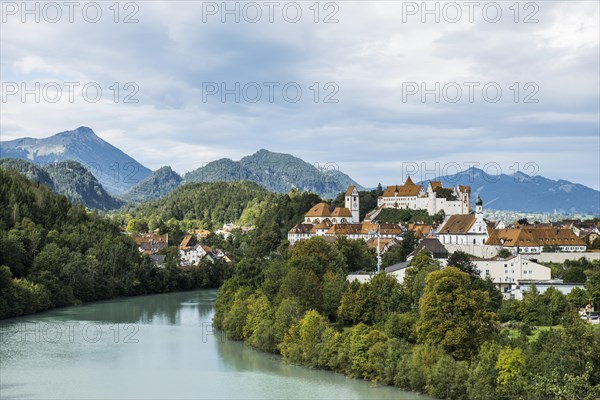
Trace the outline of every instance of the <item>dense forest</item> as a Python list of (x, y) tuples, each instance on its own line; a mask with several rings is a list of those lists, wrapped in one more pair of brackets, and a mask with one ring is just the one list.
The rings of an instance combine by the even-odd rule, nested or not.
[(225, 282), (219, 291), (213, 324), (230, 339), (241, 340), (258, 349), (279, 354), (288, 362), (314, 368), (327, 369), (354, 377), (449, 399), (597, 399), (600, 394), (600, 331), (580, 319), (574, 309), (590, 299), (600, 307), (600, 268), (592, 264), (585, 290), (574, 291), (567, 297), (557, 290), (548, 290), (542, 295), (533, 287), (522, 301), (505, 301), (490, 280), (483, 280), (465, 253), (455, 252), (448, 261), (451, 267), (443, 268), (426, 253), (420, 252), (412, 259), (402, 285), (390, 274), (378, 274), (368, 283), (346, 282), (348, 271), (371, 269), (376, 261), (364, 242), (339, 238), (331, 245), (319, 237), (299, 242), (289, 250), (281, 248), (265, 257), (246, 257), (239, 262), (233, 276)]
[(63, 196), (57, 196), (45, 185), (33, 183), (15, 171), (0, 169), (0, 318), (22, 315), (50, 308), (122, 296), (135, 295), (208, 287), (218, 287), (231, 272), (232, 267), (218, 263), (200, 266), (189, 271), (181, 271), (172, 260), (164, 269), (154, 266), (148, 257), (141, 256), (135, 243), (130, 237), (121, 233), (120, 226), (104, 217), (88, 212), (82, 205), (73, 205)]
[(92, 209), (105, 210), (109, 210), (116, 209), (122, 206), (124, 202), (113, 197), (104, 189), (100, 183), (88, 169), (78, 162), (74, 161), (63, 161), (51, 163), (44, 165), (39, 165), (20, 159), (6, 158), (0, 160), (0, 168), (15, 170), (24, 175), (33, 182), (47, 185), (54, 192), (66, 196), (71, 203), (80, 204)]

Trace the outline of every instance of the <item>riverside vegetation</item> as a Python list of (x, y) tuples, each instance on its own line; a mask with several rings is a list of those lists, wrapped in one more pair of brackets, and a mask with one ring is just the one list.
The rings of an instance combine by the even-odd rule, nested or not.
[(448, 399), (597, 399), (600, 394), (600, 331), (580, 319), (574, 309), (591, 296), (596, 305), (600, 305), (600, 269), (596, 263), (589, 272), (587, 291), (574, 291), (569, 297), (552, 288), (541, 295), (533, 288), (522, 301), (505, 301), (489, 280), (482, 280), (466, 253), (454, 253), (444, 270), (426, 253), (418, 253), (412, 260), (402, 285), (392, 276), (380, 272), (368, 283), (347, 282), (346, 274), (357, 269), (372, 270), (375, 260), (363, 242), (339, 238), (331, 245), (319, 238), (298, 242), (292, 249), (269, 253), (269, 257), (242, 259), (233, 276), (220, 288), (215, 307), (214, 327), (224, 331), (228, 339), (241, 340), (258, 349), (280, 354), (286, 362), (334, 371), (350, 376)]
[(153, 265), (147, 256), (141, 256), (133, 239), (122, 233), (119, 225), (95, 213), (90, 213), (83, 206), (70, 204), (65, 196), (56, 196), (47, 186), (33, 183), (15, 171), (0, 169), (0, 319), (27, 314), (51, 308), (117, 297), (201, 288), (218, 287), (231, 273), (231, 267), (221, 263), (200, 266), (189, 271), (182, 271), (177, 266), (172, 256), (164, 269)]
[[(573, 291), (568, 297), (553, 289), (540, 294), (533, 288), (522, 301), (505, 301), (490, 281), (481, 279), (465, 253), (455, 253), (450, 260), (451, 267), (441, 269), (437, 262), (422, 252), (413, 258), (402, 285), (387, 274), (376, 274), (368, 284), (348, 283), (345, 275), (356, 270), (374, 271), (376, 257), (364, 242), (338, 238), (332, 245), (319, 238), (300, 242), (290, 249), (285, 238), (288, 231), (320, 197), (307, 193), (273, 194), (250, 182), (193, 184), (180, 187), (162, 199), (123, 210), (107, 218), (69, 203), (65, 197), (54, 195), (46, 186), (34, 184), (14, 171), (0, 171), (0, 319), (54, 307), (121, 296), (220, 286), (213, 324), (232, 340), (241, 340), (260, 350), (281, 354), (286, 362), (335, 371), (346, 375), (450, 399), (596, 399), (600, 394), (600, 331), (580, 320), (572, 310), (590, 300), (600, 307), (600, 269), (597, 263), (582, 265), (586, 279), (586, 289)], [(204, 264), (185, 272), (176, 267), (178, 242), (188, 228), (213, 227), (233, 221), (255, 227), (247, 235), (238, 230), (226, 239), (211, 234), (204, 242), (223, 249), (237, 261), (234, 267), (223, 264)], [(169, 233), (166, 268), (155, 268), (147, 257), (141, 256), (130, 237), (122, 233), (126, 226)], [(386, 253), (386, 264), (405, 260), (418, 242), (409, 233), (402, 243)], [(415, 220), (411, 214), (401, 220)]]

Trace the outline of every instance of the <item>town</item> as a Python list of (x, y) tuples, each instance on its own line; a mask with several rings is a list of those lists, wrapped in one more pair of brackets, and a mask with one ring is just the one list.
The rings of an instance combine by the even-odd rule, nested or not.
[[(575, 288), (583, 289), (583, 282), (565, 282), (560, 279), (553, 279), (549, 264), (584, 259), (589, 261), (600, 260), (600, 221), (563, 220), (558, 222), (498, 221), (484, 219), (484, 200), (478, 195), (475, 201), (475, 209), (471, 207), (471, 190), (470, 186), (443, 187), (441, 182), (431, 181), (425, 186), (415, 184), (409, 176), (403, 185), (387, 186), (377, 200), (377, 207), (367, 212), (361, 221), (360, 214), (360, 196), (356, 186), (349, 186), (344, 195), (344, 207), (338, 207), (326, 202), (315, 204), (306, 212), (302, 221), (291, 228), (286, 236), (291, 247), (299, 241), (319, 237), (330, 243), (342, 236), (348, 239), (365, 241), (369, 249), (375, 253), (378, 260), (378, 268), (392, 275), (401, 283), (413, 257), (420, 251), (425, 251), (443, 267), (448, 265), (448, 259), (454, 252), (462, 252), (470, 256), (481, 277), (491, 279), (506, 299), (522, 299), (524, 291), (534, 286), (542, 293), (548, 288), (554, 287), (566, 295)], [(221, 249), (209, 246), (205, 242), (210, 235), (216, 235), (226, 239), (237, 231), (243, 234), (254, 228), (227, 223), (222, 228), (212, 231), (205, 229), (190, 229), (178, 245), (178, 266), (185, 271), (203, 262), (212, 262), (236, 263)], [(163, 250), (168, 246), (168, 235), (157, 232), (134, 235), (140, 252), (149, 256), (155, 265), (164, 267), (166, 260)], [(439, 222), (393, 223), (380, 219), (382, 210), (400, 210), (425, 211), (428, 216), (444, 216)], [(418, 241), (416, 248), (404, 261), (381, 267), (382, 255), (399, 244), (410, 231)], [(349, 281), (368, 282), (377, 271), (354, 271), (348, 277)], [(582, 311), (591, 315), (590, 322), (597, 323), (597, 314), (582, 306)]]

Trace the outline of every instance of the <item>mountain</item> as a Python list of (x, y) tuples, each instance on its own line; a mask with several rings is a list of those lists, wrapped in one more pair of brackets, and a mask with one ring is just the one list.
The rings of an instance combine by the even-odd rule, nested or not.
[(522, 172), (518, 172), (514, 174), (489, 175), (480, 169), (473, 167), (456, 174), (434, 178), (442, 182), (444, 186), (470, 185), (472, 190), (471, 198), (474, 203), (479, 193), (484, 201), (484, 207), (497, 210), (507, 210), (524, 212), (559, 213), (569, 214), (574, 213), (587, 213), (600, 216), (600, 192), (591, 188), (564, 180), (554, 180), (539, 176), (530, 176)]
[(288, 154), (276, 153), (262, 149), (252, 155), (247, 156), (236, 162), (226, 158), (214, 161), (184, 175), (184, 182), (205, 182), (249, 180), (255, 182), (273, 192), (284, 193), (293, 188), (316, 193), (327, 198), (335, 198), (339, 192), (345, 191), (351, 185), (355, 185), (361, 191), (362, 187), (348, 176), (330, 165), (318, 168), (298, 158)]
[(155, 171), (148, 177), (125, 193), (125, 194), (120, 197), (129, 202), (139, 202), (158, 199), (166, 195), (180, 185), (183, 179), (167, 165)]
[(21, 159), (8, 158), (4, 159), (0, 159), (0, 168), (5, 169), (13, 169), (27, 177), (30, 181), (46, 185), (54, 192), (57, 193), (54, 183), (49, 173), (42, 167)]
[(167, 221), (173, 218), (180, 220), (200, 220), (207, 226), (215, 228), (220, 227), (223, 223), (245, 221), (251, 226), (256, 218), (276, 203), (279, 195), (273, 193), (251, 181), (240, 181), (238, 182), (215, 182), (191, 183), (180, 186), (167, 195), (155, 201), (147, 202), (136, 205), (129, 210), (135, 218), (139, 217), (148, 219), (153, 218), (160, 220)]
[(9, 141), (0, 142), (0, 158), (19, 158), (43, 165), (61, 161), (72, 160), (81, 163), (91, 172), (107, 191), (114, 194), (119, 194), (123, 193), (150, 175), (151, 171), (123, 152), (100, 138), (90, 128), (80, 127), (75, 130), (58, 133), (48, 138), (38, 139), (27, 137)]
[(95, 177), (79, 163), (74, 161), (63, 161), (45, 165), (39, 166), (27, 161), (18, 159), (0, 159), (0, 168), (7, 169), (13, 169), (26, 176), (29, 180), (46, 185), (54, 192), (66, 196), (69, 201), (73, 203), (80, 203), (90, 209), (109, 210), (118, 208), (122, 206), (123, 202), (109, 195)]

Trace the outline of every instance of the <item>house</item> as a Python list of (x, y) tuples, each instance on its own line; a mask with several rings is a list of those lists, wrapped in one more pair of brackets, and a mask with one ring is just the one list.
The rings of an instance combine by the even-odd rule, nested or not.
[(457, 244), (484, 245), (488, 238), (488, 227), (483, 217), (483, 203), (479, 195), (476, 202), (476, 208), (475, 213), (451, 215), (447, 217), (438, 230), (438, 238), (442, 244)]
[(149, 257), (152, 262), (154, 266), (161, 268), (165, 268), (166, 266), (166, 255), (150, 255)]
[(406, 271), (409, 267), (410, 266), (410, 262), (409, 261), (405, 261), (405, 262), (398, 263), (387, 267), (385, 268), (385, 272), (390, 274), (394, 276), (397, 280), (399, 283), (403, 283), (404, 278)]
[(440, 260), (444, 260), (448, 259), (450, 254), (448, 250), (444, 246), (437, 238), (423, 238), (419, 243), (411, 255), (414, 255), (420, 251), (426, 251), (433, 259)]
[[(447, 215), (467, 214), (471, 211), (470, 198), (470, 186), (457, 186), (453, 188), (443, 188), (441, 182), (437, 181), (430, 181), (426, 187), (415, 184), (409, 176), (403, 185), (399, 185), (387, 186), (382, 196), (378, 198), (377, 206), (387, 208), (410, 209), (416, 210), (421, 209), (427, 210), (430, 216), (442, 211)], [(446, 196), (437, 197), (440, 192), (446, 192)]]
[(585, 252), (587, 248), (586, 244), (582, 239), (577, 237), (570, 229), (566, 228), (542, 227), (538, 227), (534, 225), (527, 225), (519, 228), (499, 229), (492, 230), (486, 242), (487, 245), (500, 245), (510, 250), (515, 254), (519, 253), (532, 254), (541, 253), (545, 247), (555, 248), (563, 252)]
[(415, 235), (415, 237), (420, 239), (431, 235), (435, 233), (433, 226), (434, 225), (426, 224), (417, 224), (412, 223), (408, 224), (408, 230), (410, 230), (414, 231)]
[(399, 241), (393, 238), (371, 238), (367, 240), (367, 244), (368, 248), (373, 249), (377, 252), (378, 250), (378, 243), (379, 245), (379, 254), (383, 255), (386, 252), (393, 246), (399, 243)]
[(203, 257), (207, 255), (210, 249), (208, 246), (204, 246), (198, 243), (197, 236), (190, 234), (184, 236), (179, 246), (180, 265), (184, 266), (197, 265)]
[(202, 239), (207, 237), (210, 235), (211, 231), (204, 229), (191, 229), (193, 230), (189, 230), (188, 233), (189, 234), (195, 235), (198, 239)]
[(496, 257), (488, 259), (476, 259), (472, 260), (473, 264), (477, 267), (482, 278), (490, 277), (499, 289), (507, 299), (514, 297), (512, 291), (518, 286), (520, 281), (547, 281), (551, 280), (551, 269), (524, 257), (520, 253), (507, 258), (500, 258)]
[(138, 246), (139, 253), (150, 255), (155, 254), (169, 246), (168, 245), (168, 234), (162, 235), (155, 233), (148, 233), (132, 237)]

